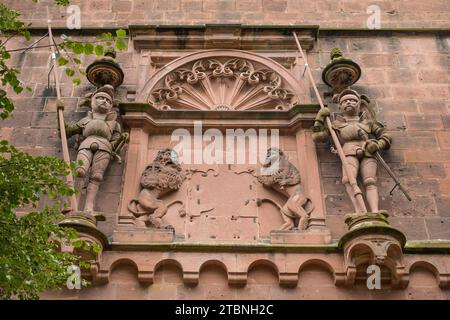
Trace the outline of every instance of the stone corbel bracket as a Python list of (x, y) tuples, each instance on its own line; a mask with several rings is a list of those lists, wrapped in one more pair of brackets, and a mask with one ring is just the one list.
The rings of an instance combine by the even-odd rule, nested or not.
[(216, 48), (229, 49), (252, 50), (297, 50), (297, 49), (292, 33), (296, 32), (303, 48), (308, 51), (313, 48), (314, 42), (317, 38), (319, 26), (315, 25), (288, 25), (284, 26), (262, 25), (255, 26), (251, 25), (231, 24), (206, 24), (204, 25), (133, 25), (129, 26), (130, 34), (135, 50), (152, 50), (157, 49), (174, 50), (178, 49), (189, 50), (214, 49)]
[[(405, 288), (408, 283), (408, 278), (405, 269), (403, 258), (402, 248), (396, 238), (388, 235), (368, 235), (353, 239), (346, 244), (344, 251), (344, 260), (345, 272), (337, 281), (337, 285), (354, 286), (356, 279), (358, 270), (360, 266), (374, 265), (387, 267), (391, 274), (391, 282), (393, 287)], [(362, 273), (367, 270), (361, 269)]]
[(99, 251), (95, 252), (92, 250), (86, 250), (79, 248), (75, 248), (70, 245), (61, 247), (61, 251), (69, 252), (81, 256), (81, 259), (90, 263), (91, 267), (88, 274), (83, 274), (89, 278), (96, 278), (101, 268), (100, 266), (104, 250), (108, 247), (108, 239), (96, 226), (96, 222), (94, 218), (86, 215), (82, 212), (72, 212), (64, 217), (58, 224), (63, 227), (74, 228), (78, 233), (77, 239), (81, 240), (90, 245), (94, 244), (98, 245)]
[(373, 213), (367, 213), (363, 215), (353, 214), (346, 215), (346, 223), (349, 227), (349, 231), (339, 240), (339, 247), (343, 249), (344, 253), (344, 264), (345, 274), (339, 278), (337, 285), (353, 286), (358, 275), (365, 274), (368, 266), (375, 265), (389, 270), (392, 287), (397, 288), (405, 288), (408, 283), (408, 278), (405, 271), (405, 266), (403, 260), (403, 251), (406, 241), (405, 235), (397, 229), (390, 226), (388, 220), (388, 214), (383, 211)]

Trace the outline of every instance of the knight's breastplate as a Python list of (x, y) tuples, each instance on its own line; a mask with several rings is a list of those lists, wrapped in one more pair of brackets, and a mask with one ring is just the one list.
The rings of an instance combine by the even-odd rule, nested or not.
[(362, 140), (359, 134), (359, 130), (362, 130), (361, 126), (358, 125), (360, 124), (356, 122), (354, 123), (348, 123), (347, 125), (340, 128), (339, 129), (340, 139), (341, 137), (342, 142), (355, 141), (357, 141)]
[(365, 142), (363, 138), (362, 138), (359, 133), (361, 129), (366, 133), (368, 132), (362, 128), (364, 127), (358, 122), (349, 122), (343, 126), (339, 128), (339, 137), (343, 145), (343, 150), (345, 155), (350, 155), (354, 156), (357, 154), (358, 150), (362, 148)]
[(97, 119), (92, 119), (85, 127), (83, 133), (83, 137), (96, 136), (103, 137), (109, 141), (112, 137), (112, 133), (110, 128), (105, 120)]

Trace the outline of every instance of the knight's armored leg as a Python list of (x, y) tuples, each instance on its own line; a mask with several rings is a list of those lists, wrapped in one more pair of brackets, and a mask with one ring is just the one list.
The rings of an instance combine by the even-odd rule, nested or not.
[(86, 191), (86, 200), (84, 210), (86, 212), (93, 212), (94, 210), (94, 204), (95, 200), (99, 187), (100, 181), (90, 180)]
[(105, 151), (99, 150), (94, 153), (92, 168), (88, 186), (87, 189), (86, 199), (84, 211), (89, 212), (93, 212), (94, 210), (95, 201), (96, 197), (101, 181), (103, 181), (103, 175), (109, 163), (110, 159), (110, 154)]
[(83, 165), (78, 165), (76, 166), (76, 170), (78, 174), (78, 177), (83, 178), (85, 177), (88, 171), (92, 161), (93, 155), (92, 151), (88, 149), (82, 149), (78, 151), (76, 162), (82, 161)]
[[(348, 195), (351, 200), (356, 212), (365, 212), (365, 204), (359, 202), (363, 202), (363, 199), (359, 200), (355, 196), (355, 191), (353, 187), (350, 183), (348, 178), (345, 173), (344, 167), (342, 165), (342, 176), (343, 174), (342, 182), (345, 186)], [(359, 167), (359, 161), (356, 157), (352, 156), (347, 156), (346, 159), (348, 166), (347, 166), (351, 174), (356, 178), (358, 173)], [(362, 193), (358, 186), (356, 191)]]
[(379, 208), (378, 207), (379, 200), (378, 189), (376, 185), (377, 179), (377, 163), (376, 159), (372, 158), (364, 158), (361, 163), (361, 173), (364, 185), (366, 189), (366, 198), (371, 212), (378, 212)]

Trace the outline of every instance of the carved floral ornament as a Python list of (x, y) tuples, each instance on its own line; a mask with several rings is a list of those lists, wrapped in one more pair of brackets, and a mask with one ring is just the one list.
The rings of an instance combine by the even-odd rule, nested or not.
[(274, 109), (284, 110), (299, 102), (297, 96), (284, 85), (282, 77), (275, 71), (243, 58), (229, 57), (210, 57), (196, 60), (192, 63), (185, 64), (166, 75), (161, 83), (151, 91), (148, 100), (156, 107), (163, 110), (174, 109), (226, 110)]

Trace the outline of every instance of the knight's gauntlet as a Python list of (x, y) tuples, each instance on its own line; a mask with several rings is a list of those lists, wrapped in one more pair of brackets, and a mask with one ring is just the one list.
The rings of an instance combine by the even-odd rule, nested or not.
[(319, 110), (316, 116), (315, 121), (319, 122), (323, 124), (325, 121), (326, 117), (330, 116), (330, 110), (326, 107), (324, 107)]
[(386, 133), (386, 130), (384, 126), (379, 122), (375, 122), (373, 125), (372, 131), (376, 137), (377, 139), (377, 143), (379, 147), (379, 150), (386, 150), (390, 148), (392, 141), (392, 140), (391, 136)]
[(390, 145), (391, 145), (391, 141), (392, 141), (390, 137), (386, 135), (384, 135), (379, 139), (377, 141), (377, 145), (378, 143), (379, 150), (385, 150), (389, 149)]
[(368, 140), (365, 145), (365, 149), (370, 155), (374, 154), (378, 151), (380, 150), (380, 145), (378, 140), (372, 139), (370, 140)]
[(77, 124), (69, 123), (71, 124), (65, 124), (66, 135), (68, 138), (76, 134), (81, 134), (82, 132), (82, 127)]

